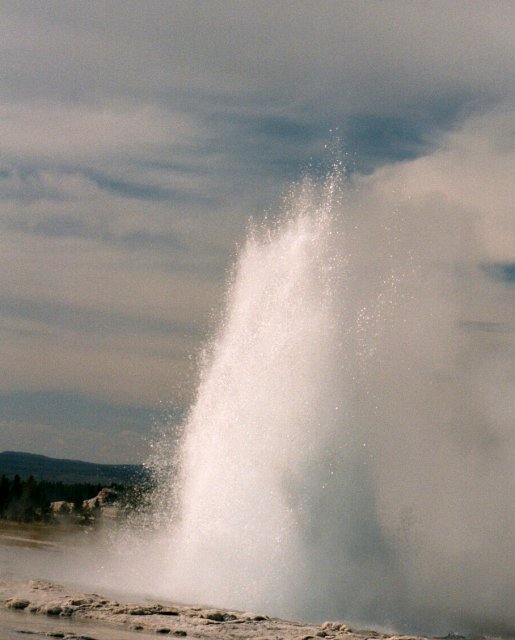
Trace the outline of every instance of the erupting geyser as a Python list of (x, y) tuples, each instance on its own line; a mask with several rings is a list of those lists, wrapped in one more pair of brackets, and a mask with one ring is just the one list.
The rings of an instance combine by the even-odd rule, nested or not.
[[(205, 360), (196, 402), (187, 420), (180, 448), (178, 476), (162, 482), (156, 500), (170, 522), (155, 588), (180, 601), (212, 604), (306, 619), (335, 619), (428, 632), (469, 631), (505, 631), (510, 628), (513, 587), (510, 493), (513, 483), (506, 446), (507, 418), (491, 415), (481, 397), (481, 379), (495, 384), (494, 366), (480, 370), (488, 351), (466, 327), (468, 309), (466, 279), (474, 261), (461, 248), (470, 245), (467, 224), (413, 208), (382, 211), (370, 197), (368, 205), (356, 206), (353, 192), (346, 194), (338, 168), (321, 182), (307, 180), (291, 194), (285, 214), (273, 224), (252, 231), (233, 274), (223, 324)], [(479, 271), (473, 273), (477, 287), (488, 287)]]

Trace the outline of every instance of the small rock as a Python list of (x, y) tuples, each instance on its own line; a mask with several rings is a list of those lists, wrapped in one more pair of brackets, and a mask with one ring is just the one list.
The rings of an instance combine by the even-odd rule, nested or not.
[(5, 602), (5, 605), (9, 608), (21, 610), (25, 609), (30, 605), (30, 601), (25, 599), (19, 598), (11, 598)]
[(183, 630), (175, 630), (173, 633), (174, 636), (179, 637), (185, 637), (187, 636), (187, 632)]
[(56, 590), (57, 586), (49, 582), (41, 580), (30, 580), (29, 583), (30, 588), (34, 590), (42, 590), (49, 591)]
[(223, 622), (224, 620), (224, 615), (222, 612), (218, 611), (212, 611), (214, 612), (209, 612), (204, 615), (206, 619), (218, 622)]
[[(242, 619), (245, 621), (253, 621), (257, 622), (269, 620), (268, 616), (261, 615), (257, 615), (251, 612), (246, 612), (242, 614)], [(260, 640), (260, 638), (256, 639)]]
[(152, 612), (147, 609), (146, 609), (135, 607), (128, 609), (127, 612), (130, 615), (151, 615)]
[(163, 634), (170, 634), (171, 630), (170, 628), (158, 628), (157, 630), (156, 628), (156, 633)]
[(45, 611), (48, 616), (59, 616), (62, 612), (62, 608), (59, 606), (49, 606)]
[(338, 622), (326, 621), (321, 626), (321, 631), (328, 631), (333, 632), (337, 631), (349, 633), (351, 631), (346, 624)]

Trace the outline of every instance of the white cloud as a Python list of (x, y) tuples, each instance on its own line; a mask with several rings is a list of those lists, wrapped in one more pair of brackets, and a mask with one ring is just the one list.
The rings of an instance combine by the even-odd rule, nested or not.
[[(184, 381), (192, 367), (187, 357), (198, 349), (223, 304), (222, 283), (250, 215), (261, 216), (264, 208), (273, 209), (288, 176), (295, 178), (313, 155), (316, 161), (329, 125), (338, 125), (344, 133), (354, 126), (353, 116), (396, 118), (413, 124), (415, 142), (407, 146), (427, 155), (401, 164), (387, 163), (396, 154), (395, 138), (379, 161), (387, 165), (366, 178), (356, 176), (357, 199), (347, 196), (354, 216), (370, 207), (388, 212), (398, 207), (418, 221), (395, 249), (412, 251), (421, 230), (437, 244), (433, 257), (457, 253), (471, 262), (513, 262), (512, 188), (513, 142), (508, 101), (512, 91), (514, 52), (513, 7), (505, 3), (433, 2), (344, 3), (336, 2), (167, 2), (70, 2), (4, 2), (0, 24), (0, 51), (2, 58), (0, 117), (0, 266), (1, 340), (7, 346), (0, 389), (67, 389), (124, 402), (148, 403), (177, 394), (187, 402), (194, 392)], [(492, 285), (488, 307), (492, 321), (505, 322), (508, 296)], [(486, 315), (479, 305), (469, 311), (472, 320)], [(418, 259), (426, 265), (432, 254), (426, 247)], [(371, 223), (369, 250), (379, 235)], [(449, 231), (445, 237), (437, 231), (440, 224)]]
[(442, 216), (444, 224), (461, 224), (467, 229), (473, 226), (475, 233), (464, 238), (460, 237), (460, 227), (456, 227), (452, 238), (440, 238), (439, 242), (475, 242), (468, 250), (470, 258), (487, 262), (515, 262), (515, 226), (513, 222), (513, 167), (515, 163), (515, 129), (512, 109), (507, 107), (469, 118), (455, 130), (443, 137), (434, 153), (409, 162), (388, 166), (379, 170), (369, 177), (357, 180), (367, 188), (372, 187), (378, 198), (382, 198), (386, 207), (394, 207), (402, 202), (404, 206), (413, 207), (422, 206), (426, 208), (425, 224), (437, 226), (438, 215)]
[[(51, 212), (66, 214), (91, 224), (92, 235), (47, 235), (7, 229), (1, 236), (0, 245), (3, 257), (1, 274), (4, 315), (1, 328), (6, 346), (2, 389), (64, 388), (123, 402), (150, 404), (176, 395), (185, 403), (194, 393), (184, 381), (192, 382), (190, 356), (194, 356), (223, 304), (221, 289), (225, 269), (243, 225), (231, 227), (232, 216), (166, 217), (166, 206), (107, 195), (79, 176), (70, 176), (60, 184), (44, 177), (46, 189), (60, 190), (61, 199), (38, 199), (21, 207), (14, 200), (0, 209), (11, 223), (17, 215), (35, 224)], [(408, 225), (391, 248), (402, 258), (409, 252), (416, 267), (423, 270), (433, 261), (446, 259), (449, 265), (459, 256), (465, 270), (482, 263), (515, 261), (511, 201), (511, 169), (514, 163), (510, 110), (496, 110), (468, 120), (457, 130), (442, 138), (435, 153), (411, 161), (386, 166), (367, 177), (354, 176), (355, 197), (349, 192), (349, 215), (362, 216), (368, 211), (383, 211), (383, 219), (370, 216), (368, 256), (385, 251), (379, 237), (392, 211), (399, 211), (398, 220)], [(491, 284), (488, 303), (470, 295), (468, 321), (509, 322), (509, 296)], [(158, 249), (150, 245), (137, 248), (113, 243), (113, 239), (138, 230), (156, 234), (175, 233), (182, 246)], [(420, 252), (419, 237), (427, 243)], [(27, 316), (27, 304), (34, 311)]]
[(153, 105), (106, 104), (102, 106), (85, 104), (67, 104), (49, 101), (31, 103), (0, 103), (0, 134), (2, 141), (2, 151), (5, 159), (23, 162), (34, 165), (40, 163), (83, 163), (87, 161), (104, 164), (122, 155), (124, 160), (144, 157), (152, 150), (165, 142), (169, 145), (186, 144), (192, 138), (201, 134), (198, 123), (194, 124), (185, 113), (168, 111)]
[(356, 111), (395, 111), (413, 103), (455, 92), (468, 92), (482, 99), (511, 93), (514, 39), (512, 27), (515, 9), (508, 3), (433, 2), (344, 3), (335, 1), (283, 3), (269, 0), (261, 3), (211, 2), (198, 6), (187, 3), (155, 2), (144, 8), (137, 2), (90, 3), (72, 6), (65, 2), (47, 2), (44, 9), (36, 2), (6, 3), (2, 43), (7, 72), (4, 81), (13, 95), (61, 95), (70, 99), (95, 100), (114, 95), (153, 99), (160, 96), (172, 101), (188, 91), (235, 95), (267, 93), (267, 102), (277, 105), (316, 108), (328, 114)]

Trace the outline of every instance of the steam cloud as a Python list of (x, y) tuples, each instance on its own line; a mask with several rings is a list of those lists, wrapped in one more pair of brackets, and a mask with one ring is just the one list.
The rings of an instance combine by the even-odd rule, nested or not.
[(459, 632), (505, 634), (513, 632), (513, 496), (515, 492), (511, 455), (513, 448), (513, 292), (508, 284), (491, 278), (483, 265), (510, 261), (510, 200), (503, 182), (513, 164), (513, 150), (508, 144), (509, 114), (498, 112), (473, 120), (441, 142), (439, 150), (415, 161), (385, 168), (368, 177), (345, 178), (339, 165), (322, 180), (308, 179), (292, 189), (282, 215), (251, 232), (232, 277), (224, 320), (204, 360), (197, 400), (190, 413), (179, 449), (179, 476), (172, 470), (174, 444), (170, 438), (160, 443), (155, 459), (160, 486), (155, 498), (155, 534), (128, 534), (94, 577), (97, 585), (123, 582), (125, 588), (186, 602), (213, 604), (311, 620), (333, 619), (423, 633)]
[(170, 579), (171, 595), (189, 601), (212, 602), (305, 618), (336, 618), (433, 632), (454, 630), (505, 632), (510, 628), (514, 575), (508, 559), (513, 557), (513, 475), (510, 467), (512, 400), (508, 393), (513, 327), (507, 324), (499, 288), (480, 267), (504, 244), (492, 235), (504, 212), (502, 193), (481, 194), (490, 204), (484, 221), (472, 201), (464, 174), (478, 172), (489, 162), (488, 147), (469, 167), (458, 146), (490, 140), (485, 121), (482, 130), (469, 125), (435, 155), (342, 186), (338, 168), (319, 185), (309, 180), (290, 195), (286, 215), (266, 230), (255, 230), (242, 254), (230, 290), (225, 321), (206, 361), (196, 403), (190, 415), (181, 452), (178, 523), (172, 528)]

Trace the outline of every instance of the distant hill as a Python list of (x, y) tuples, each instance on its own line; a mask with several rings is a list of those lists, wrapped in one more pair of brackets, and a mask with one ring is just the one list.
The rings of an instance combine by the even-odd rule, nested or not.
[(99, 464), (75, 460), (53, 458), (41, 455), (21, 452), (5, 451), (0, 453), (0, 476), (14, 477), (17, 473), (21, 479), (25, 479), (32, 475), (38, 480), (69, 483), (112, 484), (110, 483), (131, 484), (139, 481), (149, 473), (140, 465), (121, 465)]

